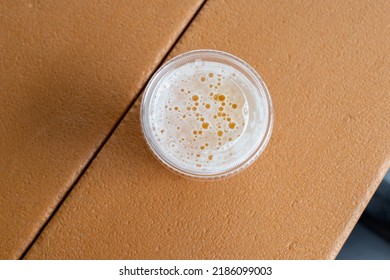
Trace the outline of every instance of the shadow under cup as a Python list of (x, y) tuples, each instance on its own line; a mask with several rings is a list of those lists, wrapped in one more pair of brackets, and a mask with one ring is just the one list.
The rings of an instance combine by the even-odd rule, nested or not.
[(160, 161), (172, 170), (184, 175), (194, 178), (217, 179), (226, 177), (242, 170), (255, 161), (266, 147), (272, 131), (273, 123), (273, 112), (271, 99), (264, 83), (256, 71), (245, 62), (234, 56), (224, 52), (212, 50), (195, 50), (175, 57), (160, 68), (151, 79), (146, 88), (143, 96), (141, 108), (141, 122), (144, 135), (151, 150)]

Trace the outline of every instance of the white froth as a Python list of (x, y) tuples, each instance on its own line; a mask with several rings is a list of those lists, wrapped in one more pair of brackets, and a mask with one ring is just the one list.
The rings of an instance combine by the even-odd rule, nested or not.
[[(149, 113), (150, 121), (153, 125), (153, 133), (161, 148), (171, 160), (184, 169), (204, 171), (211, 170), (233, 162), (244, 153), (248, 153), (258, 138), (251, 136), (251, 132), (261, 136), (261, 129), (253, 121), (258, 122), (263, 113), (261, 100), (253, 85), (241, 72), (230, 66), (220, 63), (197, 60), (196, 62), (184, 64), (165, 76), (159, 83), (152, 98), (151, 107)], [(250, 119), (250, 114), (258, 114), (254, 116)], [(247, 122), (252, 119), (252, 123)]]

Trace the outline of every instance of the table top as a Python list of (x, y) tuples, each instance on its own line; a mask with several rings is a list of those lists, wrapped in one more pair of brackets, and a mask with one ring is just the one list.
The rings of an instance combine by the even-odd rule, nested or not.
[[(74, 1), (32, 4), (5, 1), (0, 4), (0, 58), (0, 101), (5, 109), (0, 112), (0, 171), (0, 227), (8, 229), (0, 231), (0, 258), (57, 259), (333, 259), (337, 254), (390, 165), (390, 56), (390, 3), (386, 1), (280, 1), (194, 1), (153, 1), (147, 10), (143, 1), (118, 2)], [(166, 170), (149, 152), (142, 136), (139, 118), (140, 93), (153, 72), (167, 59), (193, 49), (216, 49), (229, 52), (245, 60), (261, 74), (273, 99), (275, 122), (271, 140), (261, 157), (246, 170), (228, 179), (210, 182), (189, 180)]]

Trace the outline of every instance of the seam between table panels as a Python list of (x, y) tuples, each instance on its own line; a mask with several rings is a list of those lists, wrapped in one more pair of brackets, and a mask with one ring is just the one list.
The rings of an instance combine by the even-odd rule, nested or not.
[(195, 12), (179, 34), (174, 41), (163, 57), (160, 62), (149, 75), (146, 81), (136, 95), (130, 102), (123, 112), (117, 120), (109, 132), (99, 145), (85, 165), (81, 170), (79, 174), (60, 200), (54, 209), (32, 239), (20, 255), (18, 259), (24, 259), (24, 258), (32, 247), (51, 220), (55, 215), (74, 188), (78, 183), (90, 166), (94, 160), (109, 140), (125, 117), (129, 112), (136, 102), (139, 99), (147, 84), (155, 72), (160, 68), (181, 38), (186, 32), (189, 27), (201, 11), (208, 0), (203, 0)]

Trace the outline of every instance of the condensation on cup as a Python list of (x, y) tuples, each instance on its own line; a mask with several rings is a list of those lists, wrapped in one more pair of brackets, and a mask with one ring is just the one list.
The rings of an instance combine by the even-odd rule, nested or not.
[(242, 60), (230, 54), (214, 50), (197, 50), (182, 54), (172, 59), (160, 68), (151, 79), (146, 88), (143, 96), (141, 108), (141, 124), (146, 141), (154, 154), (162, 163), (175, 172), (192, 178), (217, 179), (223, 178), (239, 172), (254, 162), (266, 147), (271, 135), (273, 124), (273, 112), (271, 99), (266, 86), (255, 70)]

